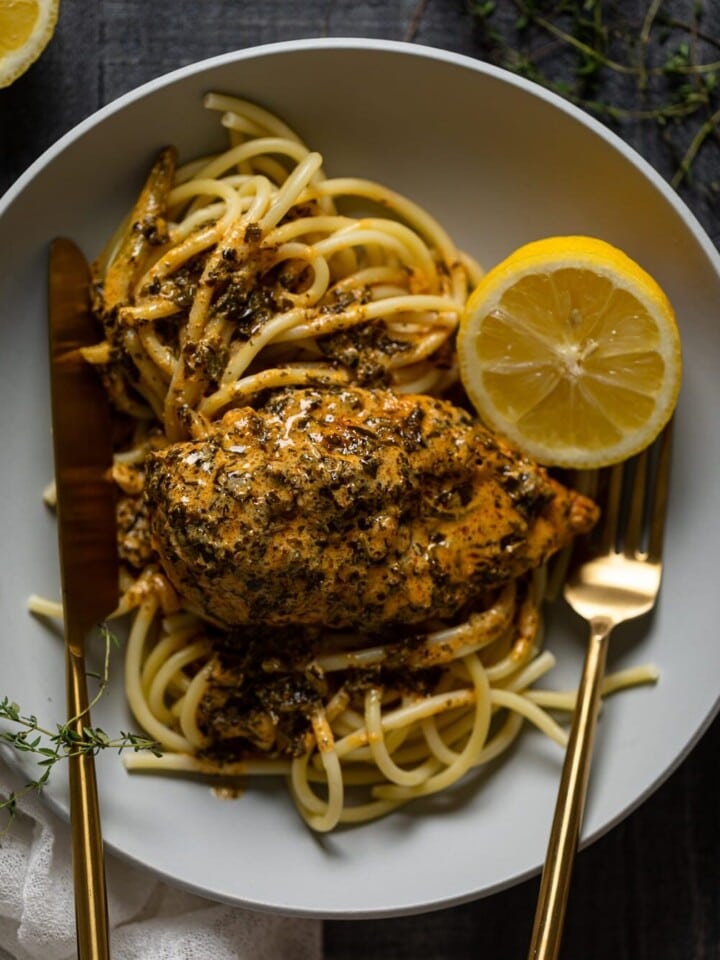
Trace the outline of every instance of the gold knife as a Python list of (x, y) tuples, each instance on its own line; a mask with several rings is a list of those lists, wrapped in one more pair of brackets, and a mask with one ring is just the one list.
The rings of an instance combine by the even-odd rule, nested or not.
[[(49, 325), (52, 416), (60, 562), (65, 629), (67, 708), (70, 728), (80, 736), (90, 721), (85, 663), (85, 642), (89, 632), (115, 609), (118, 601), (118, 579), (114, 493), (111, 479), (112, 443), (109, 406), (97, 373), (82, 357), (79, 348), (98, 341), (98, 332), (90, 308), (90, 273), (80, 249), (67, 238), (58, 238), (51, 243), (49, 271)], [(70, 809), (78, 957), (82, 960), (104, 960), (109, 957), (109, 944), (104, 859), (94, 760), (90, 754), (69, 757)]]

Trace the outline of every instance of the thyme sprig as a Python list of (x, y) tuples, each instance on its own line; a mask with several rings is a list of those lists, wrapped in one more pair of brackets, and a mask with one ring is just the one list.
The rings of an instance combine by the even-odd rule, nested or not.
[(630, 3), (611, 0), (468, 0), (479, 56), (552, 90), (619, 131), (644, 154), (650, 156), (673, 188), (693, 194), (699, 205), (716, 204), (720, 191), (720, 36), (717, 27), (717, 11), (708, 0), (636, 0)]
[[(148, 750), (157, 756), (161, 755), (160, 745), (156, 741), (139, 734), (123, 731), (111, 738), (102, 728), (79, 723), (83, 714), (56, 725), (55, 731), (42, 726), (36, 715), (24, 713), (19, 705), (5, 696), (0, 702), (0, 719), (21, 728), (16, 730), (0, 730), (0, 743), (20, 753), (33, 755), (40, 771), (37, 777), (28, 781), (21, 790), (10, 792), (7, 797), (0, 797), (0, 809), (5, 815), (5, 822), (0, 829), (0, 839), (6, 834), (17, 814), (18, 802), (29, 793), (40, 791), (47, 783), (53, 769), (58, 762), (80, 755), (96, 756), (101, 750), (113, 749), (120, 753), (128, 748), (135, 752)], [(87, 673), (99, 681), (98, 690), (88, 706), (87, 713), (94, 707), (106, 689), (109, 679), (110, 653), (112, 645), (117, 645), (117, 639), (104, 623), (99, 629), (106, 644), (103, 673)]]

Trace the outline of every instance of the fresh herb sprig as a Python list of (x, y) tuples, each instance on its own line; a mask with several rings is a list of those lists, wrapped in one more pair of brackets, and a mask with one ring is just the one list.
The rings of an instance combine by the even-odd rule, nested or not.
[[(36, 715), (23, 713), (19, 705), (6, 696), (0, 702), (0, 720), (9, 722), (20, 728), (16, 730), (0, 730), (0, 743), (20, 753), (34, 755), (40, 774), (25, 784), (20, 790), (12, 792), (5, 798), (0, 797), (0, 809), (5, 815), (5, 822), (0, 829), (0, 838), (6, 834), (17, 813), (19, 801), (29, 793), (41, 790), (47, 783), (53, 769), (58, 762), (80, 755), (97, 755), (101, 750), (113, 749), (119, 752), (130, 749), (136, 752), (148, 750), (157, 756), (161, 755), (160, 745), (156, 741), (139, 734), (121, 731), (119, 735), (111, 737), (99, 727), (81, 724), (79, 733), (76, 726), (82, 714), (56, 726), (54, 731), (41, 726)], [(100, 698), (108, 685), (111, 645), (117, 645), (117, 639), (105, 624), (99, 629), (105, 642), (104, 668), (101, 674), (87, 672), (99, 681), (98, 690), (88, 706), (88, 714)]]
[(685, 195), (707, 227), (712, 230), (720, 192), (720, 34), (718, 9), (706, 0), (550, 0), (467, 0), (474, 27), (479, 56), (552, 90), (614, 128), (656, 165), (671, 186)]

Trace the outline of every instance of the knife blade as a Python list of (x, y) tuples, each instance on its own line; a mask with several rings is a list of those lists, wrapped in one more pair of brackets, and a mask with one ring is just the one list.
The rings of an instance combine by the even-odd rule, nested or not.
[[(49, 266), (49, 348), (53, 441), (57, 503), (58, 540), (65, 628), (66, 678), (68, 723), (79, 736), (90, 723), (84, 644), (91, 629), (113, 611), (118, 601), (118, 570), (114, 495), (110, 471), (112, 463), (112, 435), (109, 405), (97, 373), (83, 358), (79, 348), (98, 341), (98, 333), (90, 305), (90, 271), (83, 255), (73, 241), (59, 237), (51, 243)], [(101, 826), (94, 761), (90, 753), (69, 757), (70, 810), (78, 955), (82, 960), (103, 960), (109, 956), (106, 889)]]

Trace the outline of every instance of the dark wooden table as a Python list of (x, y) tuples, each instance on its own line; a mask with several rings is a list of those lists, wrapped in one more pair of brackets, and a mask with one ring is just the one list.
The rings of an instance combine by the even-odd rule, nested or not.
[[(716, 244), (720, 241), (720, 155), (716, 130), (718, 103), (708, 74), (700, 74), (702, 85), (687, 72), (695, 57), (707, 62), (720, 58), (720, 6), (715, 0), (650, 3), (534, 3), (555, 27), (515, 30), (524, 4), (510, 0), (491, 4), (456, 0), (164, 0), (61, 0), (61, 15), (55, 37), (41, 59), (11, 87), (0, 91), (0, 193), (52, 142), (99, 107), (142, 82), (187, 63), (230, 50), (278, 40), (331, 35), (407, 39), (502, 63), (567, 90), (616, 123), (617, 130), (670, 180), (684, 155), (693, 159), (691, 175), (675, 183)], [(578, 857), (562, 956), (590, 960), (716, 960), (720, 957), (720, 788), (717, 770), (720, 753), (720, 720), (716, 720), (690, 755), (655, 794), (623, 822)], [(326, 923), (326, 960), (416, 960), (460, 960), (524, 958), (538, 889), (535, 879), (489, 898), (447, 910), (407, 918)], [(609, 67), (588, 51), (603, 28), (608, 60), (641, 50), (646, 63), (671, 67), (661, 80), (670, 85), (655, 96), (652, 79), (641, 85), (637, 76)], [(630, 40), (607, 30), (605, 19), (620, 7), (630, 26)], [(656, 103), (677, 105), (664, 116)], [(677, 24), (693, 22), (684, 37)], [(591, 106), (593, 102), (611, 104), (611, 110)], [(562, 5), (572, 12), (555, 16)]]

